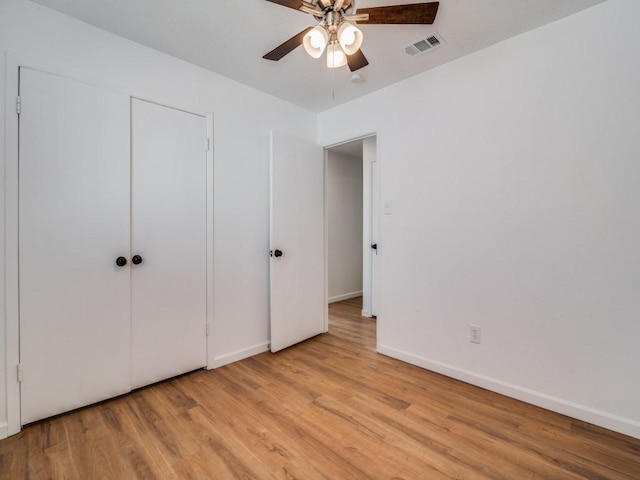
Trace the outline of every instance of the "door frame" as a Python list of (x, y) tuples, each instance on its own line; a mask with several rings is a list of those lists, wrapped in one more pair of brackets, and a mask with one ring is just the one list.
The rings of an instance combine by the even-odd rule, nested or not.
[[(364, 254), (364, 252), (370, 252), (370, 248), (364, 248), (365, 246), (370, 247), (372, 234), (371, 221), (374, 221), (374, 211), (378, 227), (378, 244), (382, 237), (381, 221), (381, 205), (377, 205), (377, 210), (372, 203), (372, 194), (371, 190), (372, 180), (372, 172), (370, 167), (365, 168), (363, 164), (363, 212), (363, 302), (366, 290), (370, 300), (373, 288), (379, 293), (379, 289), (373, 286), (371, 280), (371, 255)], [(324, 221), (325, 263), (325, 316), (327, 324), (324, 330), (328, 331), (328, 255), (328, 232), (329, 228), (328, 209), (328, 200), (326, 178), (326, 174), (328, 167), (328, 150), (344, 144), (373, 137), (376, 139), (375, 159), (378, 169), (377, 187), (379, 194), (377, 198), (381, 199), (382, 186), (380, 145), (381, 129), (349, 138), (324, 146), (324, 163), (325, 177), (324, 200), (325, 217)], [(363, 303), (362, 316), (371, 317), (370, 304), (367, 309)], [(380, 280), (380, 268), (378, 264), (378, 287)], [(365, 280), (364, 272), (368, 272), (368, 280)], [(378, 306), (380, 300), (378, 295)]]
[[(19, 123), (16, 111), (16, 101), (19, 91), (19, 68), (27, 68), (65, 77), (111, 91), (122, 93), (132, 98), (136, 98), (205, 117), (207, 121), (207, 136), (209, 140), (207, 155), (206, 188), (206, 236), (207, 240), (206, 255), (206, 272), (207, 294), (206, 323), (207, 333), (214, 330), (213, 308), (214, 302), (213, 280), (214, 268), (214, 146), (214, 113), (199, 106), (178, 104), (158, 98), (142, 97), (88, 72), (67, 67), (44, 60), (8, 51), (4, 57), (5, 75), (4, 109), (5, 133), (4, 169), (0, 163), (0, 185), (5, 185), (5, 196), (0, 195), (0, 225), (4, 226), (4, 236), (0, 236), (0, 258), (0, 272), (4, 270), (4, 278), (0, 274), (0, 294), (4, 295), (5, 310), (0, 312), (0, 342), (4, 341), (5, 353), (5, 375), (7, 424), (0, 423), (0, 439), (21, 432), (20, 387), (17, 377), (17, 367), (20, 361), (19, 346), (19, 252), (18, 207)], [(214, 357), (212, 334), (207, 339), (207, 368), (211, 368)], [(1, 328), (5, 324), (5, 336), (3, 340)]]

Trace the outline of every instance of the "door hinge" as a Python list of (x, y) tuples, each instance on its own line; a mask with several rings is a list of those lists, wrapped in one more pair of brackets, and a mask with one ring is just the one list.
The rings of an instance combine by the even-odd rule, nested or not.
[(22, 112), (22, 101), (20, 96), (17, 96), (16, 99), (16, 112), (19, 116)]
[(206, 336), (209, 336), (210, 332), (210, 324), (208, 321), (206, 324)]
[(209, 151), (211, 146), (211, 143), (210, 138), (207, 138), (206, 147), (206, 151)]
[(22, 382), (23, 378), (23, 369), (21, 364), (17, 364), (17, 380), (19, 383)]

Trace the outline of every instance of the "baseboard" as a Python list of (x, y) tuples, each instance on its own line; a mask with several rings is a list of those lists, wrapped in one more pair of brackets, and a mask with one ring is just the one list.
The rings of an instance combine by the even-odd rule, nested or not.
[(214, 358), (212, 363), (207, 366), (207, 369), (212, 369), (220, 367), (264, 352), (269, 351), (270, 347), (270, 342), (265, 342), (245, 349), (239, 350)]
[(362, 310), (361, 312), (361, 316), (364, 317), (372, 317), (371, 313), (367, 310)]
[(328, 304), (333, 303), (358, 297), (362, 296), (362, 291), (356, 291), (358, 292), (353, 292), (336, 296), (330, 297), (328, 300)]
[(378, 344), (377, 349), (378, 353), (403, 361), (488, 390), (574, 418), (614, 431), (640, 439), (640, 422), (601, 411), (542, 393), (471, 372), (439, 362), (418, 356), (387, 346)]
[(8, 426), (7, 422), (0, 422), (0, 440), (8, 437)]

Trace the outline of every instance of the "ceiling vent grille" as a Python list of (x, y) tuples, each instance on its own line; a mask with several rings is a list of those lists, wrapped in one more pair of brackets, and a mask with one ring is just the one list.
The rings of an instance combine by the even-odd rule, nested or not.
[(432, 50), (441, 46), (445, 43), (442, 37), (437, 33), (431, 33), (426, 37), (419, 40), (403, 48), (408, 55), (413, 56)]

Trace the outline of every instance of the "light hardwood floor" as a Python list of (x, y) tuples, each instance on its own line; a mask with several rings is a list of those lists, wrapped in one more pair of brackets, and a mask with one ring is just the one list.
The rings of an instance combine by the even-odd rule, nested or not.
[(330, 308), (330, 332), (274, 355), (267, 353), (211, 371), (198, 371), (135, 392), (119, 398), (27, 426), (20, 434), (0, 441), (0, 479), (132, 479), (136, 478), (217, 479), (235, 478), (252, 479), (438, 479), (442, 478), (543, 479), (640, 479), (640, 441), (630, 438), (447, 378), (375, 353), (375, 322), (359, 316), (360, 298), (333, 304)]

